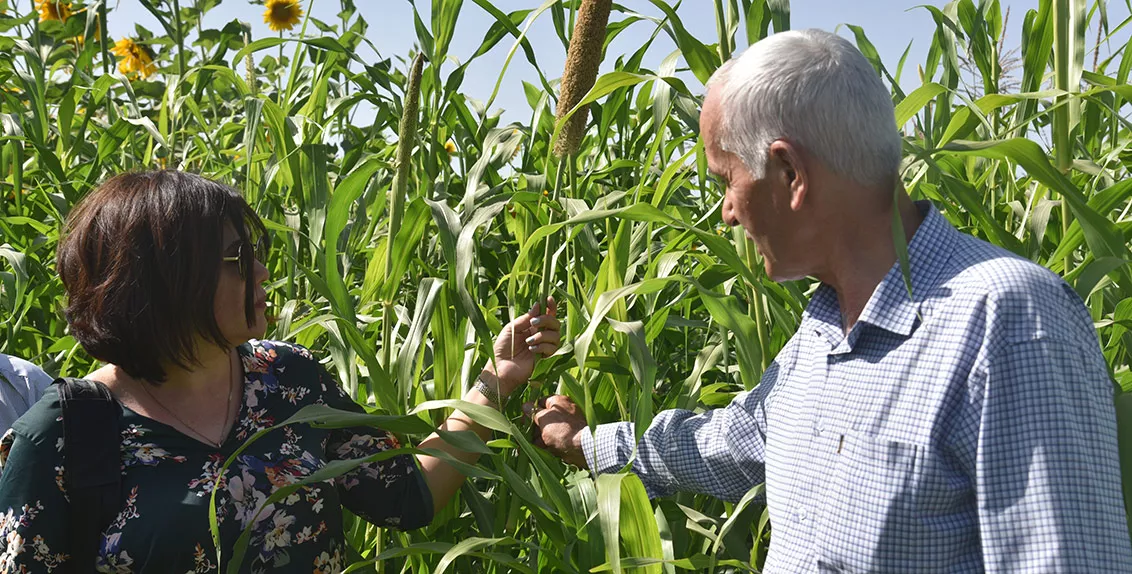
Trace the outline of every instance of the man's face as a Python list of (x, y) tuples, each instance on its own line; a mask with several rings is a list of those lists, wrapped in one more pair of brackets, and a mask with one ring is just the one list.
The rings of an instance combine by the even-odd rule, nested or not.
[(723, 222), (730, 226), (741, 225), (747, 237), (752, 240), (763, 259), (766, 272), (773, 280), (780, 281), (804, 277), (808, 272), (803, 260), (794, 254), (801, 250), (795, 239), (801, 222), (790, 206), (792, 176), (786, 174), (791, 168), (772, 158), (768, 159), (764, 177), (756, 180), (739, 157), (721, 147), (719, 130), (725, 121), (718, 96), (712, 91), (706, 96), (701, 115), (701, 129), (709, 170), (720, 179), (725, 191), (721, 214)]

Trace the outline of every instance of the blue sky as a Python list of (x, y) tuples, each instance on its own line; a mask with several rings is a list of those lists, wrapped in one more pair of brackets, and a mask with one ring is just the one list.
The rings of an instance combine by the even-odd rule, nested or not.
[[(924, 60), (935, 26), (927, 9), (915, 7), (925, 3), (944, 6), (939, 0), (900, 1), (892, 0), (792, 0), (791, 5), (791, 27), (833, 30), (842, 24), (855, 24), (863, 28), (892, 72), (909, 42), (912, 46), (901, 85), (909, 89), (919, 85), (914, 66)], [(416, 42), (411, 5), (408, 0), (354, 0), (369, 25), (368, 37), (384, 57), (407, 56)], [(471, 97), (485, 101), (490, 95), (512, 41), (509, 37), (470, 66), (461, 91)], [(513, 59), (493, 107), (506, 108), (505, 119), (523, 119), (529, 112), (520, 81), (534, 81), (534, 70), (520, 53)], [(450, 52), (454, 57), (469, 56), (477, 49), (493, 18), (470, 0), (465, 1)], [(530, 38), (544, 73), (551, 79), (560, 76), (566, 53), (553, 28), (548, 11), (531, 27)], [(254, 39), (274, 35), (262, 22), (263, 7), (244, 0), (225, 0), (206, 16), (205, 27), (221, 27), (233, 18), (252, 23)], [(134, 0), (110, 0), (109, 32), (116, 37), (131, 34), (136, 22), (155, 32), (161, 30), (156, 21)], [(706, 43), (713, 43), (717, 37), (713, 5), (710, 0), (684, 0), (677, 12), (690, 32)], [(654, 25), (644, 20), (629, 27), (612, 43), (602, 71), (607, 71), (616, 55), (632, 52), (644, 43), (654, 30)], [(1037, 7), (1037, 1), (1004, 0), (1003, 10), (1010, 8), (1006, 46), (1017, 46), (1025, 10)], [(643, 64), (653, 70), (676, 46), (663, 34), (654, 44)], [(337, 23), (338, 0), (313, 0), (313, 16), (329, 23)], [(648, 0), (619, 0), (627, 9), (658, 18), (663, 15)], [(1124, 0), (1109, 1), (1109, 24), (1114, 27), (1129, 16)], [(537, 7), (542, 0), (499, 0), (494, 4), (504, 12)], [(431, 0), (416, 1), (426, 24)], [(360, 58), (378, 58), (367, 50)], [(182, 5), (191, 5), (194, 0), (181, 0)], [(843, 27), (839, 33), (851, 36)]]

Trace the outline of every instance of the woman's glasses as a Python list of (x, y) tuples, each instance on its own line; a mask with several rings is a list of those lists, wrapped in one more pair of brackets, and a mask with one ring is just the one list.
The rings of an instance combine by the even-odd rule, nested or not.
[(251, 270), (255, 260), (265, 264), (267, 260), (268, 248), (269, 244), (266, 238), (261, 238), (253, 243), (248, 240), (242, 241), (238, 246), (236, 255), (223, 257), (221, 262), (237, 263), (240, 277), (245, 280), (251, 275)]

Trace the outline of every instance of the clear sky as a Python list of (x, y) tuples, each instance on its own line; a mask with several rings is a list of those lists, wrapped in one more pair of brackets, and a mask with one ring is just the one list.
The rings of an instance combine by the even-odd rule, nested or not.
[[(791, 5), (791, 27), (833, 30), (842, 24), (861, 25), (892, 73), (907, 45), (912, 44), (901, 85), (910, 90), (920, 85), (914, 67), (923, 62), (936, 26), (929, 13), (921, 4), (945, 5), (939, 0), (792, 0)], [(384, 57), (406, 57), (416, 42), (410, 0), (354, 0), (369, 25), (368, 37)], [(470, 66), (461, 91), (471, 97), (485, 101), (490, 95), (513, 39), (508, 37)], [(505, 119), (528, 118), (529, 109), (522, 91), (522, 80), (535, 82), (533, 70), (520, 51), (512, 61), (494, 106), (506, 109)], [(476, 50), (494, 19), (471, 0), (465, 0), (449, 54), (457, 58), (470, 56)], [(549, 10), (532, 26), (529, 36), (541, 67), (549, 80), (560, 76), (566, 53), (555, 32)], [(263, 7), (244, 0), (225, 0), (207, 14), (205, 28), (219, 28), (235, 18), (253, 24), (253, 39), (276, 35), (263, 24)], [(115, 38), (132, 33), (136, 22), (157, 33), (161, 30), (155, 19), (134, 0), (110, 0), (109, 31)], [(684, 0), (677, 12), (688, 30), (707, 45), (717, 40), (713, 3), (709, 0)], [(640, 21), (623, 32), (610, 47), (602, 72), (608, 71), (616, 55), (631, 53), (644, 43), (656, 27), (652, 22)], [(1001, 0), (1004, 12), (1009, 8), (1006, 46), (1017, 46), (1025, 11), (1037, 7), (1037, 0)], [(676, 47), (663, 33), (655, 42), (643, 64), (653, 70)], [(328, 23), (338, 23), (339, 0), (313, 0), (314, 16)], [(619, 0), (627, 9), (658, 18), (664, 15), (647, 0)], [(1108, 1), (1110, 27), (1115, 27), (1129, 16), (1126, 2), (1122, 0)], [(493, 4), (504, 12), (537, 7), (542, 0), (498, 0)], [(416, 0), (424, 22), (428, 23), (431, 0)], [(368, 48), (359, 57), (378, 59)], [(1095, 35), (1090, 33), (1088, 47), (1092, 48)], [(851, 37), (850, 31), (840, 28), (839, 33)], [(739, 47), (746, 45), (740, 30)], [(192, 4), (194, 0), (180, 0), (183, 6)], [(312, 0), (303, 0), (304, 7), (311, 4)], [(1092, 64), (1091, 51), (1086, 64)], [(1126, 31), (1119, 36), (1126, 41)], [(624, 18), (615, 13), (613, 19)]]

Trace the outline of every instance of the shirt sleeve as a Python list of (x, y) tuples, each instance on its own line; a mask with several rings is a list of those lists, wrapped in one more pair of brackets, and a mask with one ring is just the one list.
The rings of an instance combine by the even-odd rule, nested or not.
[(1132, 572), (1132, 549), (1124, 511), (1111, 384), (1100, 350), (1057, 340), (1041, 338), (1008, 345), (989, 357), (975, 471), (981, 547), (987, 572)]
[(18, 358), (0, 354), (0, 423), (5, 431), (33, 405), (37, 402), (54, 379), (38, 367), (33, 364)]
[(632, 471), (639, 476), (650, 498), (668, 495), (678, 491), (687, 491), (710, 495), (732, 502), (737, 501), (751, 488), (764, 481), (766, 432), (764, 402), (776, 378), (777, 366), (772, 366), (754, 390), (739, 395), (727, 407), (698, 414), (687, 410), (670, 410), (659, 413), (637, 443), (634, 439), (635, 426), (627, 422), (599, 425), (593, 434), (583, 432), (582, 445), (587, 462), (596, 473), (616, 472), (632, 462)]
[[(364, 464), (335, 480), (343, 505), (353, 513), (376, 525), (406, 530), (419, 528), (430, 524), (434, 513), (431, 493), (413, 454), (402, 454), (378, 461)], [(328, 459), (337, 460), (363, 458), (383, 451), (400, 448), (401, 444), (395, 435), (370, 426), (332, 430), (326, 449)], [(320, 368), (320, 375), (327, 390), (323, 399), (330, 407), (362, 413), (364, 409), (344, 393), (325, 371)]]
[(30, 398), (30, 402), (34, 404), (43, 396), (46, 390), (54, 381), (53, 377), (40, 368), (29, 363), (29, 367), (26, 373), (29, 386)]
[(67, 505), (62, 484), (62, 462), (54, 444), (41, 444), (11, 429), (0, 442), (0, 548), (4, 549), (0, 557), (0, 572), (52, 573), (62, 571), (69, 552), (68, 542), (65, 532)]

